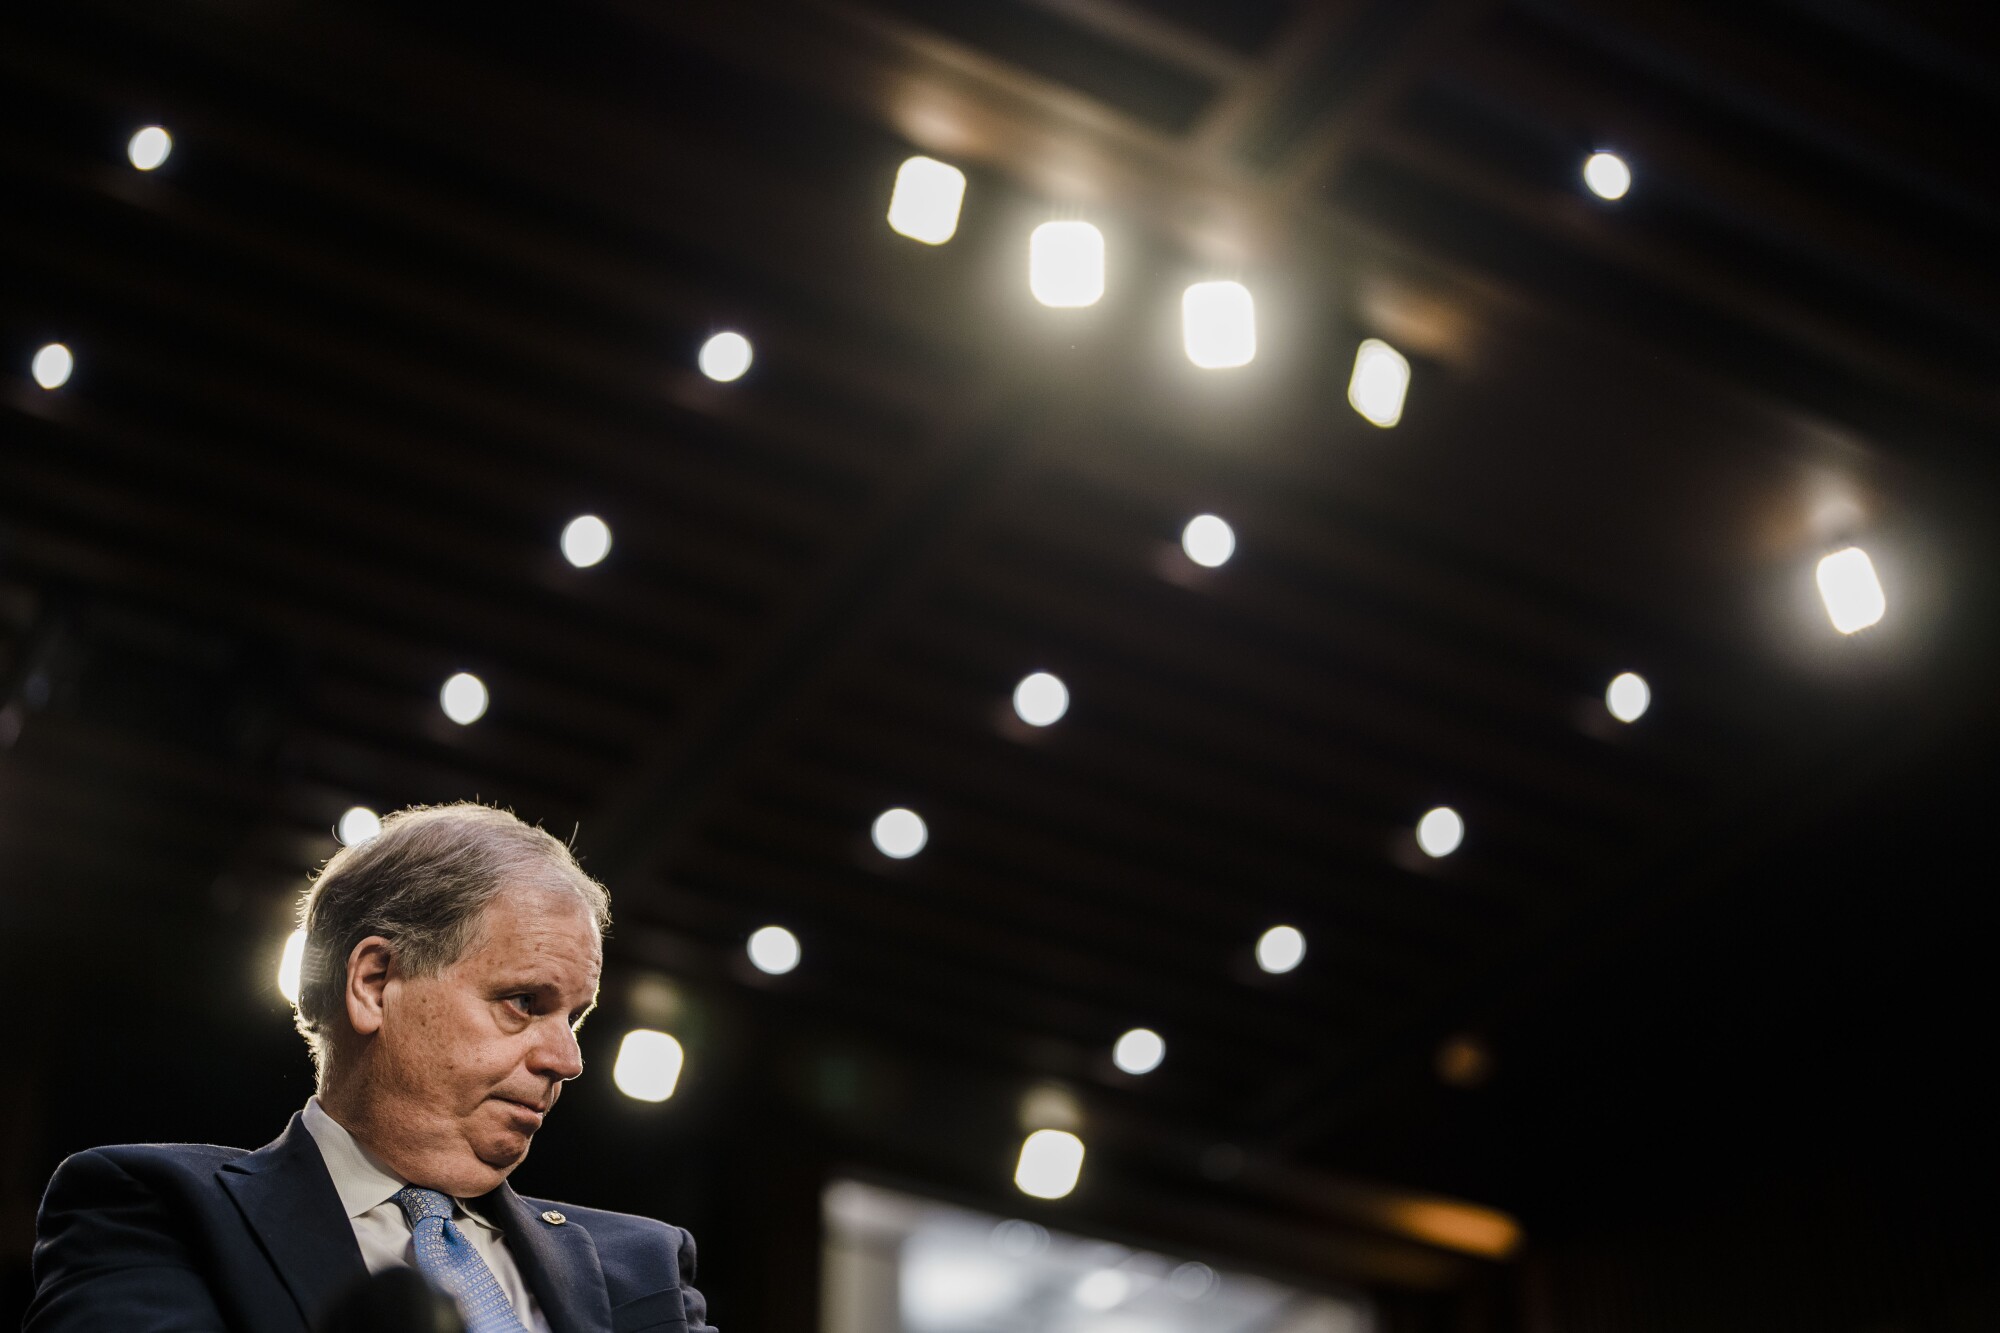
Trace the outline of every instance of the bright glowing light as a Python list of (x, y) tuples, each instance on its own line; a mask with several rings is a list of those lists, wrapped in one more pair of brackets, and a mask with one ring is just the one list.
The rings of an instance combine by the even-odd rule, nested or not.
[(1303, 934), (1297, 929), (1287, 924), (1270, 927), (1259, 939), (1255, 951), (1257, 963), (1262, 970), (1271, 974), (1287, 973), (1299, 966), (1305, 954), (1306, 944)]
[(1202, 514), (1192, 519), (1183, 527), (1182, 548), (1189, 558), (1197, 564), (1211, 568), (1219, 567), (1232, 557), (1236, 544), (1233, 530), (1227, 522), (1213, 514)]
[(967, 180), (959, 169), (926, 156), (912, 156), (899, 168), (887, 217), (890, 226), (897, 233), (927, 244), (938, 245), (948, 241), (955, 233)]
[(484, 715), (488, 708), (489, 696), (486, 687), (478, 677), (470, 673), (461, 672), (450, 677), (441, 689), (440, 698), (443, 710), (451, 720), (461, 725), (469, 725)]
[(1052, 673), (1036, 672), (1022, 679), (1013, 693), (1013, 706), (1018, 716), (1029, 725), (1043, 727), (1051, 725), (1065, 714), (1069, 703), (1069, 694), (1063, 682)]
[(148, 126), (137, 131), (128, 142), (128, 158), (133, 166), (142, 171), (151, 171), (163, 164), (172, 149), (172, 138), (164, 128), (157, 126)]
[(1410, 379), (1410, 368), (1407, 359), (1387, 343), (1372, 338), (1363, 341), (1358, 348), (1348, 391), (1348, 400), (1360, 416), (1379, 427), (1387, 428), (1395, 426), (1401, 418)]
[(922, 818), (915, 812), (906, 808), (898, 807), (883, 812), (874, 822), (871, 833), (874, 844), (883, 854), (895, 859), (907, 859), (917, 854), (927, 842), (927, 828)]
[(50, 343), (40, 348), (35, 354), (31, 363), (31, 372), (37, 384), (48, 391), (59, 388), (69, 380), (74, 368), (74, 358), (67, 346), (61, 343)]
[(1635, 673), (1625, 672), (1613, 678), (1606, 690), (1605, 699), (1608, 710), (1620, 722), (1633, 723), (1646, 712), (1650, 704), (1650, 689), (1644, 678)]
[(1035, 229), (1030, 238), (1030, 289), (1037, 301), (1046, 306), (1062, 308), (1087, 307), (1098, 302), (1105, 290), (1105, 248), (1102, 234), (1094, 225), (1079, 221), (1046, 222)]
[(291, 933), (285, 942), (277, 973), (277, 987), (287, 1001), (296, 1005), (300, 995), (303, 958), (306, 941), (306, 933), (302, 928)]
[(1632, 183), (1632, 173), (1626, 162), (1615, 154), (1605, 151), (1597, 151), (1587, 159), (1583, 167), (1583, 179), (1593, 193), (1606, 200), (1618, 200), (1628, 192)]
[(758, 929), (749, 938), (747, 945), (748, 954), (754, 966), (767, 974), (782, 975), (795, 969), (801, 960), (802, 952), (800, 942), (793, 933), (780, 926), (773, 925)]
[(698, 357), (698, 365), (703, 374), (717, 382), (727, 383), (742, 378), (752, 363), (752, 348), (748, 339), (739, 333), (726, 331), (711, 336), (701, 347)]
[(1114, 1064), (1123, 1072), (1134, 1075), (1143, 1075), (1158, 1067), (1165, 1057), (1165, 1041), (1154, 1031), (1144, 1028), (1135, 1028), (1124, 1033), (1115, 1043), (1112, 1055)]
[(1184, 347), (1192, 364), (1205, 369), (1225, 369), (1247, 365), (1256, 354), (1255, 310), (1251, 294), (1242, 284), (1232, 281), (1212, 281), (1189, 285), (1183, 296)]
[(563, 529), (560, 539), (560, 550), (569, 563), (578, 568), (587, 568), (602, 562), (608, 554), (612, 542), (611, 533), (607, 523), (597, 516), (585, 514), (572, 519)]
[(899, 1293), (903, 1319), (894, 1326), (930, 1329), (984, 1328), (1020, 1301), (1021, 1270), (989, 1255), (956, 1253), (942, 1246), (917, 1244), (904, 1248), (900, 1268)]
[(1083, 1142), (1074, 1134), (1059, 1129), (1039, 1129), (1028, 1135), (1023, 1143), (1014, 1179), (1017, 1187), (1024, 1193), (1043, 1199), (1057, 1199), (1068, 1195), (1078, 1182), (1085, 1153)]
[(364, 806), (354, 806), (346, 810), (337, 821), (335, 831), (338, 841), (347, 846), (355, 846), (369, 841), (381, 833), (381, 821), (376, 811)]
[(1077, 1304), (1094, 1311), (1108, 1311), (1124, 1301), (1131, 1291), (1132, 1283), (1130, 1275), (1119, 1270), (1106, 1268), (1090, 1272), (1080, 1279), (1073, 1291), (1073, 1297)]
[(628, 1097), (647, 1102), (661, 1102), (673, 1096), (684, 1062), (684, 1052), (679, 1042), (669, 1034), (651, 1029), (633, 1029), (623, 1037), (613, 1070), (613, 1082)]
[(1831, 623), (1841, 634), (1851, 634), (1880, 622), (1886, 610), (1886, 599), (1872, 562), (1866, 552), (1856, 546), (1825, 556), (1817, 566), (1817, 583)]
[(1452, 853), (1461, 845), (1464, 834), (1464, 822), (1452, 807), (1440, 806), (1429, 811), (1419, 820), (1416, 831), (1419, 847), (1432, 858), (1441, 858)]

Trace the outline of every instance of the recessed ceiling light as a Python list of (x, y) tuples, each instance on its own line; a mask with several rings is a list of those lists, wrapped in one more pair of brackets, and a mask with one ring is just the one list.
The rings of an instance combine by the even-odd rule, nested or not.
[(1013, 706), (1020, 719), (1032, 726), (1043, 727), (1051, 725), (1065, 714), (1069, 703), (1069, 692), (1061, 680), (1049, 672), (1034, 672), (1018, 683), (1013, 694)]
[(1841, 634), (1848, 635), (1878, 623), (1886, 613), (1886, 598), (1873, 564), (1866, 552), (1857, 546), (1825, 556), (1817, 565), (1816, 580), (1830, 621)]
[(906, 808), (898, 807), (883, 812), (873, 823), (871, 834), (875, 846), (885, 855), (895, 859), (907, 859), (917, 854), (927, 842), (927, 827), (924, 820), (915, 812)]
[(1302, 961), (1306, 948), (1305, 938), (1299, 930), (1289, 925), (1279, 925), (1270, 928), (1259, 938), (1255, 951), (1256, 961), (1263, 971), (1273, 974), (1283, 974), (1295, 969)]
[(168, 132), (160, 126), (147, 126), (137, 131), (128, 142), (128, 159), (132, 166), (142, 171), (154, 170), (164, 163), (172, 150), (172, 139)]
[(1193, 284), (1185, 290), (1183, 298), (1183, 329), (1186, 354), (1195, 366), (1205, 369), (1228, 369), (1246, 365), (1254, 359), (1257, 348), (1254, 302), (1249, 290), (1235, 281), (1213, 281)]
[(1386, 342), (1372, 338), (1363, 341), (1358, 348), (1348, 391), (1349, 404), (1365, 419), (1379, 427), (1388, 428), (1397, 425), (1402, 414), (1410, 378), (1410, 368), (1407, 359)]
[(897, 175), (887, 219), (892, 229), (900, 234), (927, 244), (941, 245), (955, 234), (967, 180), (959, 169), (925, 156), (913, 156), (902, 163)]
[(1151, 1072), (1163, 1062), (1166, 1047), (1164, 1041), (1156, 1032), (1145, 1028), (1135, 1028), (1124, 1033), (1114, 1045), (1112, 1056), (1114, 1064), (1123, 1072), (1134, 1075), (1141, 1075)]
[(1085, 1153), (1083, 1142), (1074, 1134), (1064, 1130), (1045, 1128), (1030, 1133), (1023, 1142), (1015, 1174), (1015, 1183), (1022, 1192), (1043, 1199), (1061, 1198), (1072, 1192), (1078, 1181)]
[(1036, 300), (1046, 306), (1058, 308), (1088, 307), (1101, 299), (1105, 289), (1105, 247), (1102, 233), (1090, 223), (1079, 221), (1053, 221), (1038, 226), (1030, 236), (1030, 289)]
[(31, 373), (37, 384), (46, 390), (58, 389), (69, 380), (73, 372), (75, 362), (72, 352), (63, 343), (50, 343), (38, 349), (31, 361)]
[(1428, 855), (1434, 858), (1441, 858), (1452, 853), (1461, 845), (1465, 829), (1461, 816), (1451, 807), (1441, 806), (1428, 811), (1418, 822), (1416, 835), (1419, 846)]
[(603, 561), (611, 548), (611, 532), (605, 521), (594, 515), (586, 514), (573, 519), (565, 526), (560, 539), (560, 548), (567, 561), (577, 568), (591, 567)]
[(750, 936), (747, 943), (747, 952), (752, 962), (760, 971), (773, 975), (782, 975), (795, 969), (801, 960), (802, 952), (799, 940), (790, 930), (773, 925), (760, 928)]
[(751, 365), (753, 353), (749, 340), (738, 332), (726, 331), (715, 334), (704, 343), (698, 355), (698, 367), (711, 380), (722, 383), (732, 382), (742, 377)]
[(685, 1053), (680, 1043), (670, 1034), (650, 1029), (633, 1029), (623, 1037), (613, 1070), (613, 1083), (623, 1094), (636, 1100), (651, 1102), (665, 1101), (673, 1095), (684, 1065)]
[(1226, 521), (1212, 514), (1201, 514), (1192, 519), (1185, 525), (1182, 536), (1182, 548), (1189, 558), (1197, 564), (1211, 568), (1219, 567), (1231, 558), (1236, 544), (1233, 530)]
[(449, 678), (441, 689), (440, 698), (442, 709), (451, 720), (461, 725), (470, 725), (484, 715), (489, 705), (488, 691), (480, 678), (470, 673), (460, 672)]
[(1606, 200), (1615, 201), (1625, 196), (1632, 184), (1632, 173), (1627, 163), (1615, 153), (1599, 150), (1586, 159), (1583, 168), (1583, 179), (1593, 193)]
[(338, 819), (335, 830), (337, 840), (345, 846), (356, 846), (366, 842), (379, 835), (381, 831), (381, 821), (377, 813), (369, 807), (357, 805), (349, 808)]
[(1617, 720), (1627, 723), (1634, 722), (1646, 712), (1650, 704), (1650, 688), (1644, 678), (1636, 673), (1624, 672), (1613, 678), (1607, 688), (1605, 697), (1607, 709)]

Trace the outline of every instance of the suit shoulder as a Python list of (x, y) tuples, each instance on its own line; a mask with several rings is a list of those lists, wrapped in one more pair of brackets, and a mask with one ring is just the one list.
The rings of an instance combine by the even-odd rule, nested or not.
[(246, 1155), (246, 1150), (216, 1145), (194, 1144), (126, 1144), (97, 1147), (72, 1154), (57, 1169), (57, 1175), (95, 1172), (110, 1167), (131, 1175), (144, 1177), (176, 1172), (208, 1172)]
[(523, 1202), (537, 1214), (553, 1211), (561, 1214), (567, 1222), (583, 1226), (594, 1235), (626, 1233), (640, 1236), (651, 1235), (668, 1239), (677, 1244), (686, 1233), (679, 1227), (645, 1216), (592, 1208), (558, 1201), (522, 1196)]

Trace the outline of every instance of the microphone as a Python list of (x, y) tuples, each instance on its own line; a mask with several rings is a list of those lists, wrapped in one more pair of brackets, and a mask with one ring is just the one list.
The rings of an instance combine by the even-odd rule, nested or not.
[(333, 1305), (319, 1326), (318, 1333), (467, 1333), (455, 1302), (412, 1268), (392, 1268), (366, 1278), (349, 1288)]

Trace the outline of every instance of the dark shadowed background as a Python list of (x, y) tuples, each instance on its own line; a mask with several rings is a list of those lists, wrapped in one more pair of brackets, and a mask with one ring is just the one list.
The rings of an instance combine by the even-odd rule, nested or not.
[[(311, 1087), (274, 975), (295, 900), (346, 808), (480, 797), (568, 835), (615, 898), (602, 1008), (583, 1031), (590, 1064), (515, 1179), (528, 1192), (659, 1215), (696, 1231), (713, 1316), (730, 1333), (818, 1327), (823, 1187), (845, 1177), (1326, 1289), (1365, 1292), (1389, 1330), (1970, 1330), (1995, 1324), (1990, 871), (2000, 196), (1987, 134), (2000, 89), (1990, 35), (1944, 5), (1792, 0), (1030, 0), (455, 7), (196, 1), (9, 7), (0, 24), (0, 961), (14, 983), (0, 1095), (0, 1319), (26, 1303), (35, 1200), (64, 1153), (113, 1140), (268, 1141)], [(1053, 1085), (1075, 1100), (1089, 1156), (1076, 1192), (1045, 1204), (1013, 1189), (1024, 1096)], [(1092, 220), (1107, 238), (1106, 297), (1088, 310), (1044, 309), (1027, 292), (1027, 233), (1055, 218)], [(1179, 349), (1182, 288), (1238, 279), (1257, 300), (1258, 357), (1238, 370), (1198, 371)], [(921, 152), (968, 176), (957, 235), (929, 248), (883, 221), (897, 166)], [(1870, 551), (1888, 600), (1879, 626), (1836, 634), (1814, 592), (1814, 563), (1848, 543)], [(671, 1101), (633, 1102), (607, 1076), (632, 1025), (673, 1031), (688, 1063)], [(1378, 430), (1345, 401), (1357, 343), (1390, 341), (1413, 367), (1401, 424)], [(1014, 718), (1009, 693), (1032, 670), (1061, 675), (1072, 707), (1045, 731)], [(905, 862), (870, 847), (870, 821), (897, 804), (924, 815), (930, 842)], [(799, 935), (803, 965), (775, 978), (749, 966), (744, 939), (770, 923)], [(1203, 570), (1177, 544), (1197, 513), (1232, 524), (1235, 558)], [(610, 523), (610, 558), (572, 569), (556, 537), (581, 512)], [(743, 379), (703, 379), (695, 350), (725, 328), (755, 347)], [(452, 672), (482, 676), (492, 708), (461, 728), (437, 704)], [(1411, 830), (1437, 804), (1464, 815), (1465, 845), (1433, 861)], [(1156, 1073), (1120, 1074), (1111, 1043), (1142, 1024), (1168, 1042)], [(1296, 972), (1260, 973), (1251, 949), (1279, 922), (1308, 939)], [(1600, 147), (1632, 163), (1632, 192), (1606, 203), (1578, 175)], [(1627, 727), (1601, 701), (1617, 672), (1644, 674), (1654, 706)], [(127, 137), (157, 123), (175, 146), (155, 172), (127, 163)], [(68, 383), (39, 388), (29, 359), (53, 340), (75, 353)]]

